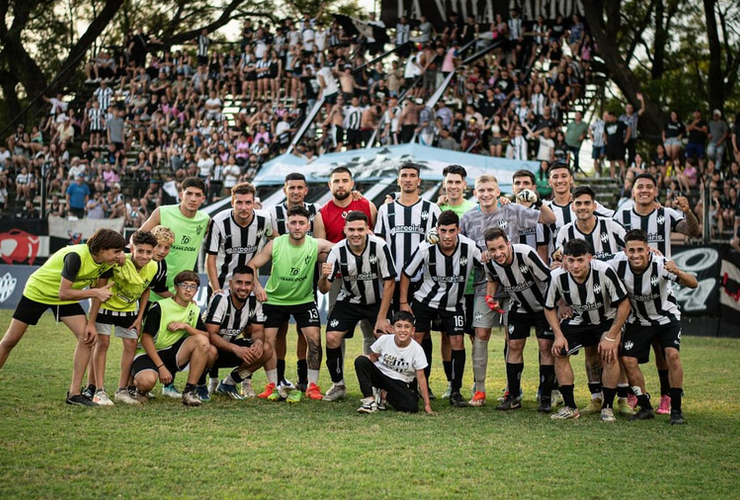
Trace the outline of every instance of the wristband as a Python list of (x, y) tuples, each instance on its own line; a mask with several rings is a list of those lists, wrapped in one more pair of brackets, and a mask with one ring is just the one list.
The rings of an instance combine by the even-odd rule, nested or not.
[(400, 305), (407, 304), (409, 303), (407, 302), (399, 302)]
[(609, 341), (612, 342), (616, 342), (616, 338), (610, 338), (606, 335), (604, 335), (604, 339)]
[(157, 370), (158, 370), (166, 365), (162, 364), (158, 366), (157, 365)]
[(538, 197), (537, 201), (534, 202), (533, 205), (534, 206), (538, 208), (540, 208), (541, 207), (543, 203), (541, 199)]

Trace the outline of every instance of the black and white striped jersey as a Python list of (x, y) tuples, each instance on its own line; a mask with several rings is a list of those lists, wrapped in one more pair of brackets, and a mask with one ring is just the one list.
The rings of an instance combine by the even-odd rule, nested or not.
[[(275, 237), (282, 235), (287, 233), (287, 214), (288, 208), (286, 203), (282, 203), (268, 208), (268, 213), (272, 223), (272, 230)], [(304, 202), (304, 207), (309, 211), (310, 215), (309, 224), (310, 222), (310, 229), (307, 234), (312, 237), (313, 233), (313, 221), (319, 209), (315, 203)]]
[(643, 229), (648, 235), (648, 245), (660, 251), (667, 259), (671, 259), (671, 245), (670, 243), (671, 233), (676, 231), (677, 224), (686, 219), (683, 213), (674, 209), (666, 207), (661, 207), (653, 210), (650, 214), (643, 216), (635, 213), (634, 208), (619, 210), (614, 214), (614, 219), (625, 227), (627, 231), (634, 229)]
[(208, 57), (208, 50), (210, 43), (209, 38), (205, 35), (202, 34), (198, 36), (197, 43), (198, 41), (197, 56), (200, 57)]
[(267, 243), (272, 233), (272, 227), (269, 216), (265, 212), (255, 211), (251, 223), (245, 227), (238, 225), (233, 216), (233, 209), (221, 212), (213, 217), (205, 242), (206, 253), (217, 256), (217, 267), (219, 271), (219, 284), (223, 288), (237, 266), (246, 266), (256, 253), (260, 251)]
[(111, 103), (113, 95), (113, 89), (109, 87), (104, 88), (100, 87), (94, 91), (94, 96), (98, 102), (100, 110), (107, 110)]
[(328, 280), (340, 279), (342, 284), (337, 301), (361, 305), (371, 305), (380, 303), (382, 297), (383, 281), (389, 279), (395, 279), (396, 275), (394, 263), (388, 246), (384, 240), (374, 235), (367, 235), (365, 248), (361, 255), (357, 255), (352, 252), (347, 239), (342, 240), (332, 247), (326, 262), (333, 265), (333, 270)]
[(353, 106), (344, 106), (344, 115), (342, 127), (346, 130), (359, 130), (361, 127), (361, 120), (363, 111), (361, 108)]
[[(413, 253), (424, 240), (427, 232), (437, 225), (437, 220), (441, 212), (437, 205), (421, 198), (412, 206), (404, 206), (398, 200), (391, 203), (383, 204), (378, 210), (376, 225), (374, 233), (385, 240), (390, 248), (395, 264), (397, 280), (400, 280), (400, 276), (405, 264), (409, 262)], [(420, 275), (412, 276), (412, 281), (419, 281)]]
[(520, 244), (528, 245), (530, 247), (536, 250), (538, 246), (547, 243), (545, 239), (545, 225), (541, 223), (537, 223), (537, 227), (521, 228), (519, 231), (518, 239), (516, 241)]
[(548, 283), (550, 279), (550, 270), (534, 249), (527, 245), (521, 244), (511, 244), (511, 250), (513, 255), (511, 265), (500, 265), (491, 258), (485, 265), (486, 274), (489, 281), (496, 281), (500, 283), (499, 290), (508, 294), (511, 299), (510, 310), (519, 313), (537, 313), (544, 309)]
[(678, 282), (678, 277), (665, 269), (666, 259), (650, 252), (648, 266), (640, 273), (635, 273), (629, 264), (628, 257), (624, 252), (620, 252), (608, 263), (621, 278), (627, 290), (632, 308), (632, 313), (627, 323), (638, 323), (644, 326), (663, 325), (680, 320), (680, 311), (675, 297), (672, 290), (672, 282)]
[[(543, 202), (552, 209), (556, 217), (556, 223), (544, 227), (544, 239), (548, 242), (549, 246), (548, 256), (552, 254), (555, 250), (555, 245), (559, 230), (565, 225), (577, 220), (573, 207), (572, 201), (565, 205), (559, 205), (553, 200)], [(607, 218), (612, 218), (615, 212), (607, 208), (602, 205), (597, 201), (595, 201), (595, 215)]]
[(623, 249), (625, 245), (624, 240), (625, 230), (623, 226), (616, 221), (612, 219), (595, 216), (596, 220), (595, 226), (590, 233), (584, 233), (578, 227), (576, 222), (569, 223), (562, 227), (558, 233), (555, 249), (562, 248), (565, 243), (573, 239), (581, 239), (586, 241), (590, 246), (593, 257), (600, 260), (606, 260), (612, 258), (615, 254)]
[(481, 253), (474, 241), (459, 234), (457, 245), (452, 255), (448, 256), (443, 253), (438, 244), (432, 245), (426, 242), (421, 243), (413, 254), (410, 261), (403, 268), (403, 274), (410, 278), (422, 272), (422, 283), (418, 291), (414, 292), (414, 302), (423, 304), (428, 308), (436, 310), (455, 311), (464, 310), (464, 295), (467, 282), (474, 266), (482, 268)]
[(100, 131), (104, 129), (103, 124), (103, 120), (104, 112), (101, 108), (97, 108), (91, 107), (87, 113), (87, 117), (90, 123), (89, 130), (94, 131)]
[(229, 342), (233, 342), (244, 332), (246, 327), (250, 324), (261, 324), (265, 323), (266, 319), (262, 309), (262, 303), (258, 301), (254, 295), (250, 295), (240, 309), (234, 305), (231, 295), (230, 289), (227, 288), (220, 293), (213, 295), (204, 314), (204, 324), (219, 325), (219, 335)]
[(573, 311), (573, 316), (568, 319), (563, 319), (561, 323), (573, 326), (584, 325), (597, 325), (607, 320), (612, 320), (616, 317), (617, 305), (623, 300), (627, 298), (627, 293), (624, 285), (615, 272), (605, 261), (591, 260), (589, 273), (584, 283), (580, 284), (575, 281), (570, 273), (561, 268), (552, 271), (551, 278), (548, 289), (545, 307), (550, 310), (554, 310), (561, 298)]

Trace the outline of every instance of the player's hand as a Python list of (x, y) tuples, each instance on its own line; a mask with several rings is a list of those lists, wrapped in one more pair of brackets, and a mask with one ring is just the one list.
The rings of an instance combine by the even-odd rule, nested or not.
[(87, 324), (84, 330), (83, 335), (83, 341), (85, 345), (92, 346), (97, 342), (98, 333), (96, 327), (92, 324)]
[(537, 194), (533, 191), (528, 189), (522, 189), (516, 196), (516, 200), (521, 203), (531, 204), (536, 202), (538, 198)]
[(690, 209), (689, 203), (686, 197), (682, 196), (678, 196), (676, 199), (676, 205), (679, 209), (680, 210), (685, 213), (691, 210)]
[(264, 289), (260, 283), (258, 286), (258, 282), (259, 281), (255, 280), (254, 294), (258, 301), (264, 303), (268, 301), (268, 298)]
[(137, 318), (129, 327), (130, 328), (127, 329), (136, 331), (138, 335), (139, 334), (141, 330), (142, 322), (141, 320)]
[(436, 202), (438, 206), (447, 205), (449, 201), (449, 200), (448, 196), (443, 194), (438, 197), (437, 202)]
[(158, 374), (159, 376), (160, 382), (164, 385), (170, 384), (173, 380), (172, 374), (170, 372), (165, 366), (161, 366), (158, 370)]
[(664, 256), (662, 252), (658, 249), (653, 247), (648, 247), (648, 251), (658, 256), (664, 257), (662, 256)]
[(376, 338), (386, 334), (392, 333), (392, 327), (390, 323), (387, 318), (378, 318), (374, 326), (374, 334)]
[(679, 271), (679, 270), (674, 261), (673, 260), (669, 260), (665, 262), (664, 267), (665, 270), (675, 275), (677, 275)]
[[(616, 338), (612, 337), (608, 337), (608, 332), (603, 335), (601, 340), (598, 346), (598, 351), (604, 363), (608, 364), (612, 362), (617, 360), (619, 344), (618, 333)], [(608, 338), (612, 338), (612, 340), (608, 340)]]
[(117, 260), (117, 265), (122, 266), (125, 264), (126, 258), (126, 254), (122, 252), (118, 255)]
[(326, 278), (328, 278), (331, 274), (334, 266), (330, 263), (321, 263), (321, 277)]
[(399, 308), (402, 312), (403, 311), (413, 314), (413, 312), (409, 304), (407, 303), (403, 304), (401, 304)]
[(180, 322), (174, 322), (174, 321), (169, 323), (167, 327), (169, 331), (175, 332), (175, 331), (187, 329), (186, 328), (188, 325), (186, 323)]
[(264, 353), (264, 349), (262, 341), (258, 343), (254, 344), (250, 349), (254, 356), (254, 361), (258, 360), (262, 357)]
[(212, 291), (212, 295), (220, 294), (222, 293), (222, 289), (220, 288), (213, 288)]
[(103, 287), (94, 289), (95, 293), (95, 298), (97, 298), (101, 303), (105, 303), (113, 294), (111, 289), (114, 285), (114, 282), (110, 282)]
[(558, 307), (557, 315), (559, 320), (568, 319), (573, 317), (573, 309), (570, 307), (566, 305), (560, 304)]
[(500, 305), (498, 301), (491, 295), (486, 295), (485, 298), (486, 303), (491, 310), (494, 311), (499, 311), (500, 309)]
[(432, 245), (436, 245), (439, 241), (439, 237), (437, 229), (433, 227), (426, 233), (425, 240), (428, 243)]
[(250, 348), (239, 346), (235, 346), (233, 352), (236, 356), (244, 361), (248, 364), (252, 364), (254, 355)]
[(362, 199), (363, 197), (362, 193), (360, 191), (354, 190), (352, 190), (350, 195), (354, 201), (358, 201)]
[(569, 349), (568, 343), (566, 339), (563, 335), (555, 335), (555, 340), (553, 343), (551, 350), (552, 354), (556, 357), (564, 357), (562, 353), (563, 349), (567, 352)]
[(426, 403), (424, 407), (426, 414), (431, 415), (435, 415), (430, 405), (431, 404)]
[(482, 252), (481, 253), (481, 262), (484, 264), (488, 263), (491, 259), (490, 251), (486, 250)]
[(509, 204), (512, 203), (508, 198), (504, 196), (500, 196), (498, 199), (499, 204), (500, 206), (504, 206)]
[(558, 247), (552, 255), (552, 259), (556, 261), (561, 261), (563, 257), (563, 251), (562, 247)]
[(389, 194), (387, 195), (386, 195), (384, 203), (387, 204), (391, 204), (395, 201), (393, 197)]
[(657, 210), (658, 209), (662, 207), (662, 205), (659, 201), (655, 200), (653, 204), (653, 208)]

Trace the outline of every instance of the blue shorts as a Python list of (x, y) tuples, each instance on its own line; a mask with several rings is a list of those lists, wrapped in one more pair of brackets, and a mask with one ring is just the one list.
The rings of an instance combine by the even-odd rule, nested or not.
[(685, 153), (685, 157), (688, 158), (695, 157), (702, 160), (705, 156), (705, 147), (703, 144), (690, 142), (686, 146)]
[(592, 149), (592, 159), (597, 160), (604, 157), (605, 156), (606, 150), (605, 146), (593, 146)]

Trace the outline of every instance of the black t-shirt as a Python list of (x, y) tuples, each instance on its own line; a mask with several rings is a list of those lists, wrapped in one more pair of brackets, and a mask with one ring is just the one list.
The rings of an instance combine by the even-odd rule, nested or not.
[(666, 124), (664, 129), (666, 138), (674, 138), (679, 136), (685, 134), (686, 130), (683, 122), (679, 121), (678, 122), (668, 121)]
[[(707, 133), (706, 133), (695, 128), (689, 132), (688, 139), (689, 142), (702, 144), (706, 141), (707, 137)], [(701, 128), (709, 126), (705, 120), (699, 120), (697, 127)]]
[(498, 103), (493, 99), (490, 101), (485, 99), (480, 101), (478, 109), (482, 116), (483, 116), (487, 119), (491, 117), (495, 114), (498, 107)]
[(62, 271), (62, 277), (70, 281), (74, 282), (80, 270), (81, 266), (81, 259), (80, 255), (74, 252), (71, 252), (64, 257), (64, 263)]
[(452, 126), (451, 134), (457, 142), (461, 142), (463, 134), (466, 129), (466, 122), (462, 119), (454, 119)]
[(624, 137), (627, 130), (627, 125), (623, 122), (619, 120), (615, 122), (605, 124), (605, 134), (607, 134), (607, 147), (617, 149), (624, 146)]

